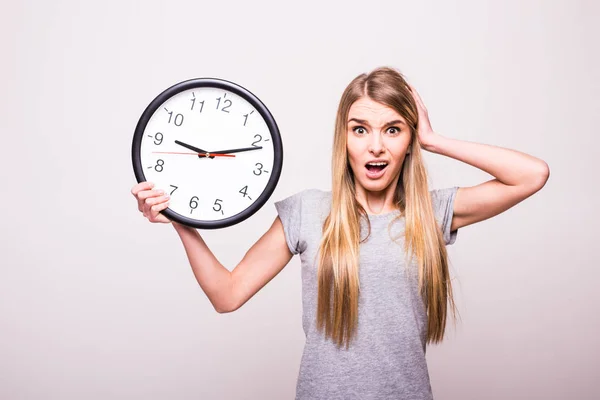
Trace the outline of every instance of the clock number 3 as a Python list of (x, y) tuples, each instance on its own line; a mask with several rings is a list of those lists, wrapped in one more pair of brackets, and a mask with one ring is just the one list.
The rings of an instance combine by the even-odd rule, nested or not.
[(262, 169), (264, 168), (263, 164), (259, 163), (257, 163), (254, 165), (258, 168), (257, 169), (253, 171), (254, 175), (260, 176), (263, 172), (265, 173), (269, 173), (269, 171)]

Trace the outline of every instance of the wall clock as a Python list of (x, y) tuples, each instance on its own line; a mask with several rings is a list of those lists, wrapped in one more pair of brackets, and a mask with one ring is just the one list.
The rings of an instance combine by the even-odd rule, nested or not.
[(214, 229), (226, 227), (243, 221), (260, 209), (272, 194), (279, 180), (283, 159), (282, 141), (277, 125), (271, 113), (258, 97), (238, 84), (217, 78), (197, 78), (178, 83), (160, 93), (147, 107), (141, 116), (135, 129), (132, 146), (132, 159), (135, 176), (138, 182), (150, 181), (155, 184), (155, 189), (161, 189), (170, 194), (169, 207), (161, 212), (170, 219), (189, 226), (202, 229)]

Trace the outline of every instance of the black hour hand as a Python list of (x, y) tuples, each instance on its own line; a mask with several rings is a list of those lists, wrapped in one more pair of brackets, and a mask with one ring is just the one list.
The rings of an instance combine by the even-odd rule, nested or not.
[(180, 141), (179, 140), (175, 140), (175, 143), (191, 150), (195, 151), (199, 153), (206, 153), (208, 152), (199, 148), (188, 144)]

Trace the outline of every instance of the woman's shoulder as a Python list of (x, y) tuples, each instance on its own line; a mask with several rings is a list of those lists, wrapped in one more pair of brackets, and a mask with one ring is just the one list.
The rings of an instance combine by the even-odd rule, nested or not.
[(314, 188), (309, 188), (298, 191), (291, 195), (275, 203), (277, 207), (286, 206), (300, 210), (304, 214), (316, 213), (320, 214), (329, 210), (331, 205), (331, 191), (327, 191)]
[(319, 189), (313, 188), (308, 188), (296, 192), (286, 198), (294, 198), (304, 203), (311, 202), (315, 202), (331, 200), (331, 191), (327, 191)]
[(437, 189), (433, 189), (429, 191), (431, 197), (434, 210), (439, 211), (446, 209), (448, 206), (452, 206), (457, 192), (460, 186), (450, 186)]
[(313, 188), (308, 188), (310, 189), (305, 189), (300, 192), (301, 194), (302, 192), (302, 197), (308, 200), (309, 201), (314, 201), (331, 200), (331, 191), (327, 191), (319, 189)]

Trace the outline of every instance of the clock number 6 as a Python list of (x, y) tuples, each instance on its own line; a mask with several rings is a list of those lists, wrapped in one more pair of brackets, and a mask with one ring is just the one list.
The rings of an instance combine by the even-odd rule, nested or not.
[(221, 211), (221, 214), (224, 214), (224, 211), (222, 209), (221, 203), (218, 203), (224, 201), (220, 199), (216, 199), (213, 208), (213, 210), (217, 212)]
[(197, 208), (198, 204), (198, 202), (196, 202), (200, 199), (196, 196), (193, 196), (190, 201), (189, 205), (191, 209), (190, 211), (190, 215), (193, 211), (193, 210)]

